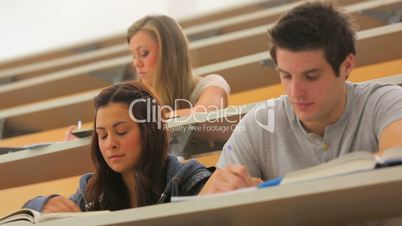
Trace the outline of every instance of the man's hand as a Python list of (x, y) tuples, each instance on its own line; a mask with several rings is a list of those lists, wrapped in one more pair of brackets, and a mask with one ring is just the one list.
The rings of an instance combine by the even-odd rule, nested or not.
[(263, 181), (258, 178), (251, 177), (247, 170), (244, 166), (240, 165), (229, 165), (226, 167), (221, 169), (217, 169), (210, 178), (205, 185), (199, 194), (201, 195), (206, 194), (210, 194), (230, 191), (242, 188), (255, 186)]
[(50, 198), (45, 205), (42, 212), (44, 213), (59, 212), (78, 212), (82, 211), (80, 209), (75, 203), (68, 199), (63, 196), (55, 196), (51, 198)]

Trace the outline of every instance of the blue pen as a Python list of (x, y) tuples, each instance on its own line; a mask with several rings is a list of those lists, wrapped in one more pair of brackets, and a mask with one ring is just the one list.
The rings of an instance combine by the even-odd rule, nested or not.
[(256, 187), (260, 188), (265, 188), (279, 185), (281, 182), (283, 178), (282, 177), (279, 177), (265, 181), (261, 183)]

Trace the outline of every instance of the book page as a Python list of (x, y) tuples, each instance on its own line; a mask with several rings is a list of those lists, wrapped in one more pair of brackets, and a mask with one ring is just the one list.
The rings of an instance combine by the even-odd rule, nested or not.
[(292, 183), (297, 182), (328, 177), (340, 175), (362, 171), (374, 169), (376, 164), (373, 153), (362, 151), (358, 151), (360, 152), (355, 152), (344, 155), (338, 158), (322, 164), (308, 168), (292, 172), (284, 177), (281, 183), (282, 184)]
[(402, 147), (395, 147), (393, 148), (387, 149), (380, 155), (377, 154), (377, 160), (380, 166), (381, 165), (396, 164), (401, 163), (402, 165)]
[(18, 221), (25, 221), (33, 223), (35, 222), (34, 218), (40, 217), (41, 213), (38, 212), (34, 210), (24, 208), (16, 211), (0, 219), (0, 224), (4, 224), (9, 222)]
[(41, 214), (41, 216), (37, 218), (36, 219), (36, 223), (41, 222), (43, 222), (51, 220), (75, 217), (94, 216), (103, 214), (110, 213), (110, 211), (106, 210), (102, 211), (98, 211), (80, 212), (61, 212), (53, 213)]
[(80, 212), (64, 212), (50, 213), (44, 214), (34, 210), (30, 209), (25, 209), (25, 208), (16, 211), (0, 219), (0, 225), (3, 224), (11, 222), (22, 221), (33, 223), (45, 222), (46, 221), (65, 218), (75, 217), (92, 216), (109, 213), (110, 211), (107, 210), (103, 211)]

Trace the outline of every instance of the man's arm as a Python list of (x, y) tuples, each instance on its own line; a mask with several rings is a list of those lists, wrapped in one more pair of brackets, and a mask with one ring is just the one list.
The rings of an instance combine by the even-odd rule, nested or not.
[(402, 130), (402, 118), (391, 123), (384, 128), (380, 136), (379, 145), (379, 151), (380, 153), (389, 148), (395, 147), (398, 146), (402, 146), (402, 136), (401, 138)]
[(224, 192), (246, 187), (254, 186), (263, 181), (257, 177), (262, 177), (261, 172), (262, 172), (260, 163), (259, 148), (262, 147), (260, 138), (264, 135), (264, 130), (256, 124), (256, 117), (262, 117), (262, 122), (266, 115), (266, 111), (255, 111), (260, 108), (255, 108), (246, 114), (246, 116), (242, 118), (229, 139), (224, 146), (219, 160), (217, 163), (217, 169), (207, 182), (200, 193), (200, 195), (205, 194)]
[(251, 177), (247, 169), (242, 165), (229, 165), (220, 169), (216, 169), (215, 171), (204, 186), (199, 194), (200, 195), (210, 194), (230, 191), (251, 186), (255, 186), (263, 181), (259, 178)]

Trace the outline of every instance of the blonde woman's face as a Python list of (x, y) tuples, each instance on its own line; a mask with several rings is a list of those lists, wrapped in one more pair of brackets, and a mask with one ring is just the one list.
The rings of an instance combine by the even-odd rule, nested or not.
[(130, 50), (133, 57), (133, 65), (136, 71), (137, 76), (143, 81), (152, 87), (153, 85), (153, 80), (156, 73), (158, 65), (157, 66), (158, 53), (159, 47), (157, 41), (146, 31), (138, 31), (130, 40)]

